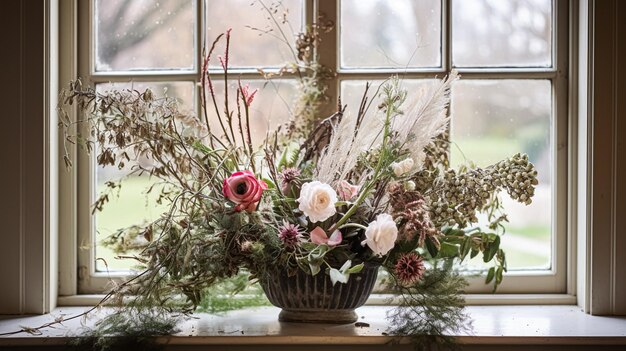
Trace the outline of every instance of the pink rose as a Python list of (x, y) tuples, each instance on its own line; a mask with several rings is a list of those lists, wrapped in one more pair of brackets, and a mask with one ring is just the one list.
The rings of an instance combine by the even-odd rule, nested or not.
[(267, 184), (263, 181), (256, 178), (254, 174), (248, 170), (236, 172), (223, 181), (223, 193), (225, 197), (237, 205), (234, 210), (238, 212), (243, 211), (251, 212), (255, 210), (264, 190), (268, 188)]
[(326, 233), (322, 228), (318, 226), (318, 227), (314, 228), (310, 233), (310, 237), (312, 242), (319, 245), (324, 244), (332, 247), (337, 245), (341, 243), (342, 239), (342, 235), (340, 231), (336, 229), (329, 239)]
[(356, 185), (353, 185), (348, 182), (344, 180), (342, 180), (337, 186), (337, 192), (341, 199), (345, 201), (349, 200), (355, 197), (358, 193), (360, 189), (360, 187)]

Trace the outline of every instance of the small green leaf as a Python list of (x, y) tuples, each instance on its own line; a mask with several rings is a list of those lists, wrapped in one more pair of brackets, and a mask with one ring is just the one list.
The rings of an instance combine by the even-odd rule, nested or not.
[(461, 229), (457, 229), (451, 228), (446, 234), (446, 235), (451, 236), (465, 236), (465, 231)]
[(297, 263), (300, 268), (301, 269), (306, 272), (310, 271), (310, 268), (309, 263), (307, 258), (301, 258), (296, 260)]
[(287, 158), (287, 150), (284, 150), (278, 163), (277, 167), (280, 171), (281, 170), (286, 167), (288, 167)]
[(500, 237), (494, 234), (495, 238), (489, 243), (484, 253), (483, 254), (483, 261), (486, 262), (490, 262), (494, 257), (500, 248), (499, 249), (500, 243)]
[(473, 258), (477, 256), (479, 252), (480, 251), (474, 248), (471, 248), (471, 251), (470, 258)]
[(426, 248), (432, 257), (436, 257), (438, 253), (439, 249), (437, 247), (432, 241), (429, 237), (425, 240), (425, 244)]
[(460, 247), (460, 256), (461, 260), (464, 260), (466, 256), (467, 256), (471, 249), (471, 238), (469, 237), (465, 237), (465, 239), (462, 243)]
[(318, 263), (309, 263), (309, 267), (311, 271), (311, 274), (314, 276), (320, 272), (320, 264)]
[(354, 266), (350, 268), (346, 271), (346, 273), (351, 274), (358, 273), (364, 268), (364, 264), (362, 263), (359, 264)]
[(209, 155), (213, 153), (214, 151), (209, 148), (205, 145), (199, 141), (195, 141), (192, 145), (192, 147), (196, 150), (201, 152), (206, 155)]
[(495, 274), (495, 267), (491, 267), (488, 271), (485, 282), (485, 284), (489, 284), (493, 279)]
[(465, 237), (463, 236), (447, 236), (443, 238), (443, 241), (450, 243), (456, 244), (460, 244), (465, 241)]
[(311, 261), (315, 261), (322, 260), (327, 252), (328, 252), (329, 247), (326, 245), (319, 245), (309, 253), (309, 260)]
[(265, 183), (267, 184), (269, 189), (275, 189), (277, 188), (275, 184), (271, 179), (267, 178), (262, 178)]
[(503, 269), (502, 267), (498, 267), (496, 271), (495, 278), (496, 286), (501, 284), (500, 283), (502, 282), (503, 278)]
[(317, 248), (320, 245), (310, 242), (304, 242), (300, 244), (300, 245), (303, 249), (307, 251), (311, 251)]
[(454, 244), (446, 242), (442, 242), (440, 246), (440, 249), (437, 257), (444, 258), (451, 258), (455, 257), (459, 255), (459, 246), (456, 244)]

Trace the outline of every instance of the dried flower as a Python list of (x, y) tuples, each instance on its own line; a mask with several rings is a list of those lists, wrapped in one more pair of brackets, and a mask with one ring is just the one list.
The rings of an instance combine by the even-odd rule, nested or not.
[(218, 55), (218, 59), (224, 71), (227, 71), (229, 62), (229, 54), (230, 38), (230, 34), (233, 28), (229, 28), (226, 32), (226, 46), (224, 54), (224, 57)]
[(253, 244), (253, 242), (249, 240), (244, 240), (240, 245), (240, 251), (245, 254), (249, 254), (252, 250)]
[(440, 234), (439, 230), (435, 227), (430, 218), (430, 215), (426, 207), (426, 202), (423, 196), (417, 191), (410, 190), (396, 182), (389, 185), (388, 189), (393, 217), (398, 221), (399, 225), (400, 240), (405, 241), (412, 241), (417, 234), (418, 240), (418, 246), (423, 247), (426, 238), (430, 238), (435, 245), (439, 245), (439, 241), (438, 237)]
[[(476, 212), (481, 211), (487, 207), (493, 194), (501, 190), (506, 190), (511, 198), (527, 205), (531, 203), (531, 199), (534, 194), (535, 188), (538, 182), (536, 178), (537, 172), (533, 164), (529, 162), (527, 155), (517, 154), (488, 168), (477, 168), (459, 171), (451, 169), (433, 172), (429, 175), (421, 172), (414, 178), (416, 182), (418, 190), (434, 189), (429, 195), (431, 201), (430, 205), (431, 217), (436, 226), (455, 225), (465, 227), (470, 223), (478, 222)], [(433, 189), (432, 184), (438, 184), (437, 188)]]
[(251, 105), (258, 90), (259, 89), (254, 89), (251, 93), (250, 90), (249, 84), (245, 84), (245, 85), (241, 87), (241, 93), (244, 99), (246, 106), (248, 107)]
[(425, 271), (425, 267), (423, 262), (423, 258), (419, 256), (414, 252), (402, 254), (395, 264), (394, 272), (401, 284), (406, 286), (411, 285), (417, 282), (422, 278)]
[(283, 225), (280, 227), (278, 235), (285, 248), (290, 249), (295, 248), (298, 244), (302, 236), (301, 228), (297, 225), (288, 222), (283, 219)]
[(285, 168), (280, 171), (278, 176), (281, 182), (281, 190), (283, 194), (287, 194), (289, 191), (292, 184), (301, 174), (300, 170), (296, 168)]

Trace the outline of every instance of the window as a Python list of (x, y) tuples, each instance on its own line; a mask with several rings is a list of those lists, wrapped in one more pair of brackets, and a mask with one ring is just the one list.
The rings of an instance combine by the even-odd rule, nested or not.
[[(509, 273), (499, 291), (505, 293), (566, 292), (566, 214), (567, 156), (566, 139), (568, 115), (567, 84), (564, 73), (568, 70), (567, 3), (547, 0), (522, 0), (496, 1), (488, 0), (372, 1), (339, 0), (319, 3), (324, 13), (336, 13), (339, 33), (337, 41), (327, 47), (325, 62), (335, 62), (338, 75), (336, 89), (349, 106), (357, 105), (366, 82), (379, 82), (396, 73), (409, 91), (417, 91), (423, 82), (443, 77), (452, 69), (457, 69), (462, 78), (453, 86), (450, 109), (451, 163), (454, 168), (470, 159), (480, 166), (485, 166), (518, 152), (526, 152), (539, 171), (539, 183), (531, 206), (518, 205), (503, 194), (502, 198), (510, 221), (502, 241), (507, 253)], [(471, 278), (470, 292), (489, 292), (489, 287), (482, 284), (483, 278)], [(482, 261), (470, 261), (465, 264), (471, 268), (481, 268)]]
[[(344, 0), (282, 0), (293, 29), (288, 37), (300, 27), (312, 23), (320, 15), (336, 24), (335, 30), (322, 39), (321, 62), (338, 74), (328, 83), (331, 102), (340, 97), (350, 108), (357, 106), (366, 82), (380, 83), (392, 74), (399, 75), (408, 91), (417, 91), (422, 83), (445, 76), (451, 69), (457, 69), (462, 77), (453, 87), (451, 109), (451, 163), (458, 166), (466, 158), (485, 165), (518, 152), (527, 152), (539, 170), (540, 181), (533, 204), (529, 207), (517, 206), (504, 200), (510, 221), (503, 243), (507, 250), (510, 272), (499, 289), (505, 293), (562, 293), (566, 291), (567, 155), (567, 78), (564, 73), (568, 71), (567, 23), (568, 3), (554, 0), (426, 0), (422, 1)], [(258, 35), (267, 24), (263, 9), (247, 0), (92, 0), (79, 3), (79, 74), (86, 83), (102, 91), (114, 87), (153, 88), (155, 94), (179, 97), (186, 108), (200, 111), (198, 84), (203, 45), (228, 28), (233, 28), (230, 78), (240, 78), (259, 90), (256, 105), (259, 131), (286, 121), (290, 115), (285, 103), (291, 101), (296, 87), (288, 75), (268, 83), (252, 68), (260, 65), (274, 71), (290, 59), (289, 54), (272, 35)], [(146, 206), (148, 178), (139, 176), (125, 181), (119, 198), (94, 217), (90, 215), (90, 206), (105, 182), (120, 177), (120, 170), (96, 168), (93, 160), (82, 156), (78, 161), (79, 195), (78, 206), (79, 258), (79, 293), (101, 292), (110, 277), (130, 267), (114, 259), (115, 254), (98, 244), (116, 229), (159, 214), (159, 209)], [(236, 83), (236, 79), (225, 82), (219, 67), (210, 67), (218, 90)], [(489, 292), (481, 278), (471, 278), (471, 292)]]

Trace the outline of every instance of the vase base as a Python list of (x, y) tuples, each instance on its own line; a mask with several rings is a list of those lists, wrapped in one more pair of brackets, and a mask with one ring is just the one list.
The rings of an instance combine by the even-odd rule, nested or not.
[(350, 309), (340, 310), (288, 310), (282, 309), (279, 315), (279, 321), (284, 322), (311, 323), (347, 324), (355, 323), (358, 319), (358, 316), (355, 311)]

